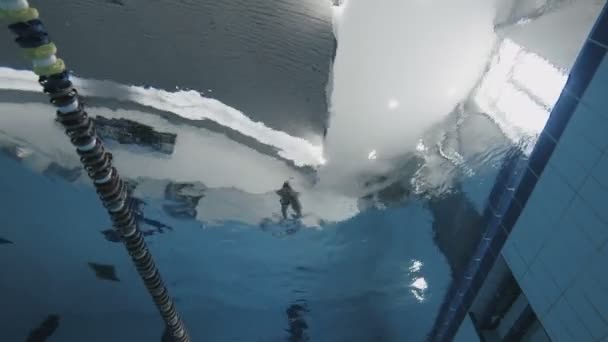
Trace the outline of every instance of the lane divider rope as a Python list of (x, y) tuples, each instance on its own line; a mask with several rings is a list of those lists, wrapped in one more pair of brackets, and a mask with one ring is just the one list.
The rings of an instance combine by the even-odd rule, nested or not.
[(64, 127), (71, 142), (75, 147), (80, 159), (113, 223), (114, 228), (119, 232), (126, 248), (138, 272), (161, 315), (166, 325), (167, 332), (172, 336), (175, 342), (190, 342), (190, 338), (156, 266), (137, 223), (131, 200), (127, 193), (127, 187), (112, 163), (112, 154), (107, 151), (97, 135), (93, 121), (88, 115), (72, 83), (64, 61), (56, 56), (57, 49), (39, 17), (38, 10), (29, 6), (28, 0), (0, 0), (0, 17), (9, 21), (9, 29), (18, 37), (14, 40), (23, 50), (24, 54), (32, 63), (34, 72), (39, 76), (39, 82), (55, 107), (58, 120)]

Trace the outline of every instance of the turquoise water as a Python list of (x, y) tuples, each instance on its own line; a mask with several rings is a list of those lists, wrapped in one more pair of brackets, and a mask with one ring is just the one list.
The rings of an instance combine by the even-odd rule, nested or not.
[[(291, 337), (301, 342), (306, 335), (313, 341), (373, 341), (422, 340), (431, 327), (451, 278), (450, 265), (434, 242), (433, 216), (425, 202), (416, 200), (383, 210), (370, 209), (345, 221), (324, 225), (320, 228), (302, 228), (293, 234), (276, 234), (287, 230), (280, 224), (270, 227), (228, 221), (208, 226), (198, 221), (174, 219), (161, 210), (162, 200), (149, 198), (144, 211), (145, 218), (163, 223), (174, 228), (146, 238), (166, 282), (195, 340), (222, 341), (281, 341)], [(0, 186), (7, 199), (0, 208), (4, 223), (0, 236), (14, 242), (2, 247), (0, 262), (3, 272), (2, 292), (12, 313), (11, 325), (4, 325), (5, 336), (16, 341), (51, 312), (61, 316), (61, 322), (52, 339), (59, 341), (83, 340), (98, 341), (157, 340), (162, 333), (162, 324), (121, 244), (108, 242), (101, 233), (110, 223), (89, 186), (40, 175), (5, 157), (1, 157), (3, 175)], [(113, 265), (118, 282), (96, 279), (87, 262)], [(286, 311), (295, 304), (303, 308), (297, 319), (290, 321)], [(296, 328), (301, 320), (307, 328)]]

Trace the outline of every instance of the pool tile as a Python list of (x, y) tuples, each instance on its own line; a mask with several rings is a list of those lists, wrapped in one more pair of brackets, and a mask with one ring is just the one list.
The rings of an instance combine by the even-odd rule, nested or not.
[[(537, 314), (541, 317), (545, 316), (548, 313), (551, 306), (555, 301), (555, 294), (558, 290), (556, 286), (551, 279), (547, 279), (546, 272), (539, 269), (538, 264), (533, 271), (532, 266), (524, 276), (520, 284), (522, 291), (526, 296), (531, 305)], [(549, 286), (549, 291), (544, 288), (545, 286)]]
[(608, 118), (608, 99), (605, 94), (608, 86), (608, 60), (605, 56), (603, 60), (599, 66), (597, 72), (589, 84), (579, 101), (591, 108), (591, 110), (604, 117)]
[(607, 202), (608, 194), (608, 189), (601, 186), (599, 182), (593, 177), (588, 177), (583, 185), (579, 191), (579, 195), (583, 200), (585, 204), (591, 208), (600, 219), (604, 222), (608, 222), (608, 211), (606, 206)]
[(561, 95), (553, 108), (545, 126), (544, 131), (547, 134), (557, 142), (562, 135), (570, 119), (578, 105), (578, 100), (564, 91)]
[(552, 342), (575, 342), (563, 323), (560, 320), (558, 311), (552, 311), (548, 313), (542, 321), (542, 325), (549, 336)]
[[(597, 182), (603, 186), (604, 188), (608, 189), (608, 151), (606, 151), (601, 157), (591, 172), (591, 176), (593, 176)], [(608, 127), (606, 130), (606, 134), (608, 137)]]
[(571, 286), (574, 282), (581, 270), (581, 266), (587, 263), (596, 250), (587, 237), (581, 230), (578, 223), (570, 216), (566, 215), (560, 223), (560, 227), (539, 253), (538, 258), (545, 264), (560, 288), (564, 290)]
[(532, 171), (535, 175), (539, 176), (543, 171), (550, 157), (554, 150), (556, 145), (555, 141), (544, 132), (540, 134), (530, 158), (528, 166)]
[[(577, 120), (573, 117), (570, 123), (566, 128), (558, 144), (560, 149), (561, 149), (571, 157), (570, 163), (571, 162), (577, 163), (586, 170), (590, 171), (601, 157), (602, 153), (602, 150), (593, 144), (591, 142), (587, 136), (585, 131), (580, 129), (574, 122)], [(581, 110), (575, 114), (575, 116), (586, 115)]]
[(565, 293), (565, 297), (570, 306), (578, 317), (579, 319), (589, 332), (594, 340), (598, 340), (603, 336), (608, 333), (608, 324), (602, 319), (600, 315), (591, 304), (582, 291), (577, 287), (570, 287)]
[(558, 299), (563, 291), (563, 289), (558, 286), (555, 281), (548, 269), (546, 263), (541, 259), (536, 259), (532, 265), (530, 266), (529, 273), (533, 273), (537, 282), (535, 286), (537, 286), (539, 290), (539, 294), (543, 297), (543, 302), (545, 306), (541, 307), (538, 311), (545, 311), (549, 309)]
[(555, 169), (551, 167), (547, 167), (536, 186), (541, 203), (538, 207), (543, 209), (548, 220), (555, 223), (559, 217), (570, 204), (575, 194), (574, 189), (569, 186)]
[(576, 61), (571, 71), (565, 86), (566, 90), (577, 98), (581, 98), (595, 74), (596, 70), (602, 61), (606, 53), (605, 49), (597, 45), (590, 42), (586, 42), (578, 56)]
[(608, 241), (608, 223), (602, 221), (592, 209), (577, 195), (567, 213), (575, 221), (587, 237), (595, 249), (598, 249)]
[(525, 206), (530, 196), (531, 195), (538, 180), (537, 176), (530, 170), (526, 169), (520, 182), (515, 192), (514, 197), (522, 207)]
[(502, 250), (502, 254), (511, 271), (519, 283), (526, 272), (528, 267), (521, 256), (519, 254), (514, 244), (507, 242)]
[(565, 144), (558, 144), (549, 162), (550, 167), (554, 168), (573, 189), (579, 189), (583, 184), (585, 179), (589, 173), (589, 171), (583, 167), (577, 162), (575, 157), (570, 154), (567, 148), (564, 148)]
[(575, 285), (584, 295), (595, 310), (600, 316), (604, 322), (608, 322), (608, 289), (604, 287), (601, 283), (593, 274), (593, 269), (583, 273)]
[(564, 325), (570, 336), (572, 336), (574, 340), (579, 342), (586, 341), (592, 341), (593, 339), (590, 333), (587, 329), (582, 323), (579, 318), (564, 297), (560, 298), (552, 309), (552, 311), (556, 311), (556, 313)]
[(604, 6), (604, 10), (603, 10), (595, 24), (591, 33), (591, 39), (592, 39), (604, 45), (604, 46), (608, 46), (608, 13), (607, 6)]
[[(573, 115), (567, 127), (578, 133), (579, 137), (593, 145), (598, 151), (603, 152), (608, 146), (608, 134), (605, 133), (608, 128), (608, 116), (600, 114), (600, 111), (591, 108), (585, 104), (580, 104)], [(593, 87), (588, 89), (588, 92), (595, 91), (601, 91), (604, 98), (608, 92), (608, 80), (606, 83), (602, 88)], [(579, 153), (587, 150), (578, 150)], [(607, 103), (603, 105), (608, 105), (608, 101)]]

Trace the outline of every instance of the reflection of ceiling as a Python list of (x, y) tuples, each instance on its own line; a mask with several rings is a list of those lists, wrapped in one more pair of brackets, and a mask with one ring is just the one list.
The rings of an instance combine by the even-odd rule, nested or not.
[(473, 100), (483, 111), (489, 114), (513, 141), (517, 143), (523, 136), (534, 136), (541, 132), (549, 116), (550, 111), (557, 100), (566, 81), (566, 71), (558, 69), (548, 61), (539, 56), (529, 52), (509, 39), (505, 39), (500, 45), (492, 60), (489, 68), (473, 95)]
[[(217, 1), (151, 1), (133, 0), (111, 1), (69, 1), (49, 0), (35, 3), (52, 35), (58, 42), (61, 55), (78, 75), (87, 79), (110, 80), (123, 84), (146, 85), (165, 90), (192, 89), (214, 98), (245, 113), (255, 121), (262, 121), (270, 127), (298, 136), (320, 134), (325, 126), (326, 114), (325, 87), (334, 44), (331, 28), (331, 3), (327, 1), (267, 0), (243, 1), (239, 0)], [(0, 31), (0, 65), (30, 69), (19, 54), (6, 30)]]
[[(537, 1), (519, 0), (500, 1), (508, 9), (496, 20), (497, 30), (501, 36), (506, 36), (518, 45), (535, 54), (549, 61), (560, 69), (569, 69), (575, 61), (583, 42), (591, 30), (593, 24), (606, 1), (602, 0), (541, 0)], [(554, 40), (548, 38), (556, 35), (558, 31), (562, 44), (556, 44)]]
[[(101, 107), (89, 107), (89, 112), (105, 119), (99, 133), (113, 153), (115, 163), (124, 177), (136, 181), (138, 196), (149, 198), (164, 198), (164, 186), (169, 182), (183, 182), (203, 184), (208, 190), (202, 205), (205, 221), (213, 222), (239, 218), (246, 222), (255, 224), (272, 212), (277, 210), (277, 200), (274, 192), (287, 178), (298, 188), (310, 188), (314, 179), (306, 169), (297, 168), (276, 157), (241, 144), (221, 134), (212, 132), (204, 128), (178, 124), (172, 120), (137, 110), (114, 110)], [(33, 103), (8, 103), (0, 104), (4, 115), (0, 117), (0, 144), (9, 149), (31, 151), (18, 157), (16, 152), (8, 153), (21, 159), (23, 163), (36, 170), (47, 173), (52, 172), (70, 180), (75, 177), (70, 170), (79, 168), (78, 158), (58, 124), (52, 120), (48, 105)], [(310, 204), (306, 212), (315, 211), (314, 217), (310, 217), (310, 225), (318, 225), (319, 220), (338, 221), (356, 214), (355, 200), (320, 190), (307, 191), (303, 195)], [(168, 144), (161, 141), (174, 139), (174, 143)], [(87, 178), (81, 180), (87, 183)]]
[[(79, 90), (79, 94), (90, 104), (119, 109), (135, 108), (165, 117), (173, 122), (195, 126), (205, 127), (224, 134), (237, 141), (251, 145), (271, 149), (273, 153), (299, 166), (316, 166), (323, 163), (322, 148), (319, 141), (314, 144), (305, 139), (289, 135), (284, 132), (275, 130), (261, 122), (255, 121), (243, 113), (215, 99), (202, 96), (196, 91), (180, 91), (170, 92), (164, 90), (133, 86), (129, 86), (110, 81), (100, 81), (84, 79), (73, 77), (73, 81)], [(29, 71), (0, 67), (0, 89), (15, 90), (38, 92), (39, 88), (34, 74)], [(15, 101), (14, 93), (8, 93), (1, 97), (11, 101)], [(316, 138), (318, 135), (309, 135), (309, 138)]]
[[(501, 39), (494, 52), (487, 70), (472, 95), (473, 101), (483, 111), (489, 114), (509, 138), (519, 144), (523, 138), (536, 135), (542, 130), (554, 104), (560, 95), (570, 69), (597, 16), (605, 1), (587, 0), (572, 1), (562, 0), (545, 0), (535, 2), (519, 1), (505, 2), (497, 17), (496, 28)], [(548, 38), (560, 36), (559, 42)]]

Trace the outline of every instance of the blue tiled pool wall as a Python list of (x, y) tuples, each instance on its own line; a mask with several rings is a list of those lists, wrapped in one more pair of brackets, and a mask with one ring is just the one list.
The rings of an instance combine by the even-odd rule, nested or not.
[[(554, 172), (550, 172), (540, 187), (549, 186), (559, 198), (559, 189), (568, 186), (583, 186), (584, 170), (590, 171), (597, 164), (602, 165), (595, 171), (603, 176), (604, 183), (608, 183), (608, 156), (605, 152), (608, 147), (608, 125), (602, 125), (601, 119), (608, 120), (608, 60), (605, 56), (608, 48), (608, 5), (605, 5), (571, 71), (567, 82), (528, 161), (517, 149), (507, 158), (491, 192), (484, 213), (485, 233), (469, 266), (458, 286), (454, 287), (438, 316), (433, 330), (429, 336), (431, 341), (449, 341), (453, 338), (498, 255), (502, 253), (521, 286), (523, 273), (518, 275), (516, 263), (521, 262), (520, 256), (510, 257), (516, 248), (502, 250), (514, 227), (523, 225), (518, 221), (535, 187), (548, 165), (558, 163), (566, 177), (552, 187), (547, 180)], [(601, 193), (594, 191), (596, 211), (604, 211), (604, 222), (608, 222), (607, 191)], [(559, 217), (559, 206), (549, 206), (539, 215)], [(525, 235), (524, 240), (528, 240), (528, 234), (535, 234), (535, 225), (527, 226), (523, 229), (517, 229), (518, 234)], [(580, 142), (575, 151), (566, 151), (573, 139)], [(588, 117), (597, 116), (596, 124)], [(557, 144), (563, 136), (566, 143)], [(577, 120), (570, 121), (575, 112)], [(571, 156), (565, 158), (566, 152), (570, 152)], [(608, 295), (605, 307), (608, 311)], [(608, 259), (608, 251), (603, 254)], [(570, 128), (576, 125), (577, 131)], [(536, 312), (542, 321), (542, 315)], [(603, 285), (608, 286), (607, 280)]]
[(579, 57), (582, 65), (577, 65), (577, 73), (573, 72), (560, 100), (564, 104), (556, 114), (568, 121), (567, 126), (551, 120), (543, 132), (545, 149), (553, 152), (550, 157), (539, 158), (537, 166), (542, 169), (542, 175), (503, 249), (503, 255), (545, 330), (553, 341), (608, 341), (608, 274), (605, 269), (608, 262), (608, 59), (606, 53), (608, 46), (608, 23), (606, 8)]

